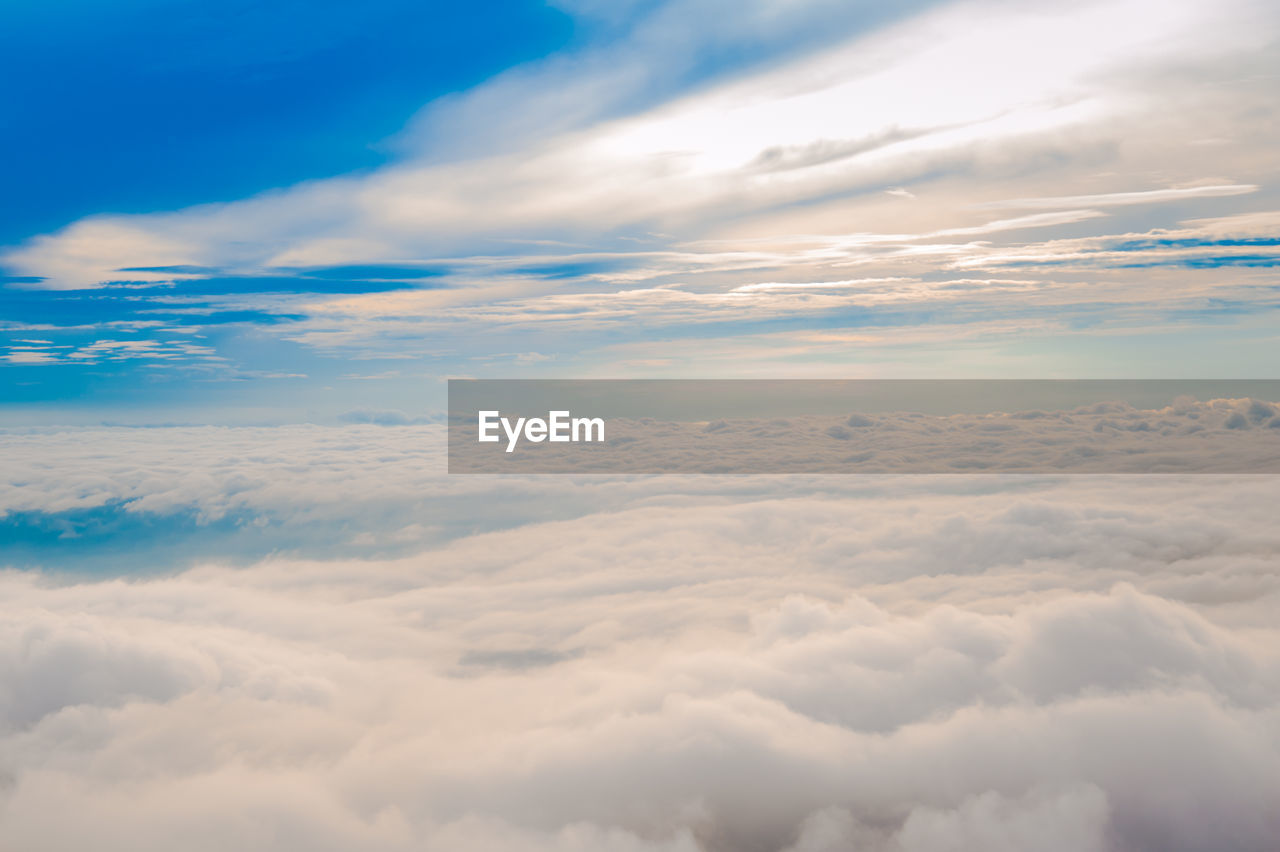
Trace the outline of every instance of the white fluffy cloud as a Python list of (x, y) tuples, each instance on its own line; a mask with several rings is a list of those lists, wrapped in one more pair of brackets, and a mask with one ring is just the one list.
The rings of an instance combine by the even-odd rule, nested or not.
[[(528, 480), (523, 498), (549, 507), (543, 519), (485, 532), (483, 503), (464, 510), (480, 528), (393, 560), (268, 558), (247, 569), (211, 564), (147, 579), (92, 579), (25, 571), (0, 575), (0, 835), (15, 849), (399, 849), (815, 852), (851, 848), (904, 852), (1016, 850), (1269, 850), (1280, 829), (1280, 660), (1274, 616), (1280, 585), (1273, 477), (848, 478)], [(391, 479), (397, 428), (333, 429), (329, 453), (350, 459), (340, 487), (353, 507), (380, 488), (483, 489), (496, 502), (517, 479), (445, 478), (423, 471)], [(253, 467), (243, 431), (211, 432), (174, 477), (207, 480), (206, 504), (228, 505), (214, 493), (247, 485), (219, 467)], [(161, 471), (159, 460), (187, 445), (185, 433), (110, 429), (94, 437), (99, 472), (128, 461)], [(278, 490), (244, 499), (281, 517), (319, 487), (300, 465), (288, 490), (290, 436), (269, 449), (265, 430), (254, 430), (258, 453), (276, 453)], [(291, 458), (314, 456), (322, 442), (301, 440)], [(130, 486), (134, 495), (167, 488), (162, 478)], [(575, 507), (572, 494), (585, 489), (592, 508)], [(75, 494), (71, 467), (54, 475)]]

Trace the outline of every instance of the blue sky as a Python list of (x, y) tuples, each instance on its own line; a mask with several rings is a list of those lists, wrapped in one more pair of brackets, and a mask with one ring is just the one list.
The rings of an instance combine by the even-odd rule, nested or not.
[(6, 4), (0, 38), (0, 72), (10, 81), (4, 113), (5, 195), (25, 202), (4, 206), (0, 240), (17, 242), (82, 217), (105, 212), (142, 213), (212, 201), (232, 201), (265, 189), (377, 166), (389, 158), (382, 141), (396, 133), (425, 101), (477, 84), (502, 69), (564, 48), (575, 35), (570, 18), (536, 1), (502, 0), (484, 6), (378, 0), (359, 4), (289, 0), (266, 4), (235, 0), (215, 4), (193, 0), (92, 1)]
[(1280, 255), (1274, 143), (1277, 13), (1265, 2), (1087, 3), (1067, 11), (1046, 3), (721, 3), (714, 0), (467, 4), (136, 2), (5, 5), (0, 64), (13, 85), (4, 104), (3, 211), (0, 215), (0, 335), (6, 423), (75, 419), (270, 421), (336, 418), (349, 409), (433, 410), (444, 376), (1273, 376)]

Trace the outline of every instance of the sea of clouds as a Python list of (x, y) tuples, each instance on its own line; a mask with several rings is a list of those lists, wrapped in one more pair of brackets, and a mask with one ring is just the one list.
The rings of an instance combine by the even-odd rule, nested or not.
[[(323, 426), (5, 431), (0, 507), (14, 539), (33, 526), (88, 544), (77, 566), (14, 565), (0, 574), (0, 848), (27, 850), (402, 850), (664, 852), (1272, 851), (1280, 834), (1280, 528), (1274, 523), (1280, 480), (1272, 476), (1130, 476), (446, 477), (441, 426)], [(140, 550), (132, 570), (109, 554), (127, 548), (95, 512), (142, 520), (200, 544), (160, 565)], [(262, 527), (278, 531), (266, 551), (236, 544)], [(218, 539), (199, 538), (199, 530), (230, 522)]]

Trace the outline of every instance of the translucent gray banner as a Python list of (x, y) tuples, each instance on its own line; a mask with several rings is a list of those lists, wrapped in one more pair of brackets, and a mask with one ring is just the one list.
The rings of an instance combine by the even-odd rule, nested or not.
[(450, 474), (537, 473), (558, 474), (991, 473), (1280, 473), (1280, 380), (795, 380), (450, 380), (448, 454)]

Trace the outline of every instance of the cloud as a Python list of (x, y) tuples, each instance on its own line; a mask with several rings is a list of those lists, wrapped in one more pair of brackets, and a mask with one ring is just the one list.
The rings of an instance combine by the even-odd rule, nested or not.
[(342, 413), (337, 417), (341, 422), (359, 424), (365, 423), (383, 426), (404, 426), (429, 422), (431, 418), (421, 417), (413, 417), (400, 410), (379, 410), (357, 409)]
[[(1049, 4), (951, 3), (877, 9), (860, 4), (762, 3), (734, 9), (732, 27), (716, 2), (689, 1), (602, 12), (591, 4), (572, 8), (609, 36), (434, 103), (394, 144), (394, 160), (369, 172), (298, 184), (244, 200), (134, 216), (94, 216), (6, 251), (2, 262), (29, 288), (62, 288), (55, 301), (18, 303), (14, 334), (50, 336), (65, 324), (67, 345), (123, 339), (110, 322), (156, 322), (138, 337), (164, 342), (162, 327), (211, 328), (216, 361), (161, 344), (165, 357), (137, 357), (114, 368), (127, 384), (145, 364), (149, 373), (323, 374), (329, 358), (422, 359), (435, 373), (474, 373), (478, 365), (502, 363), (527, 372), (550, 369), (503, 353), (535, 352), (563, 368), (637, 372), (646, 364), (686, 369), (667, 349), (695, 336), (736, 363), (782, 369), (751, 346), (797, 328), (892, 329), (916, 340), (941, 327), (981, 348), (976, 330), (1001, 329), (1007, 346), (1037, 358), (1049, 337), (1085, 338), (1115, 331), (1183, 333), (1195, 351), (1216, 350), (1222, 322), (1241, 325), (1278, 307), (1266, 275), (1279, 261), (1273, 239), (1276, 202), (1260, 120), (1270, 108), (1268, 39), (1278, 23), (1270, 6), (1242, 0), (1227, 9), (1199, 4), (1091, 3), (1065, 11)], [(844, 347), (789, 346), (794, 371), (850, 368), (899, 358), (868, 337)], [(91, 364), (20, 347), (4, 355), (30, 375), (38, 362), (72, 373)], [(1204, 127), (1214, 127), (1213, 158), (1206, 161)], [(876, 280), (880, 285), (834, 287), (829, 282)], [(1081, 342), (1071, 354), (1079, 362), (1094, 358)], [(1236, 348), (1240, 373), (1252, 359)], [(389, 392), (374, 407), (398, 406)], [(277, 363), (246, 363), (249, 352)]]
[(11, 363), (22, 364), (40, 364), (55, 363), (57, 359), (55, 353), (44, 350), (26, 347), (11, 347), (5, 358)]
[(1025, 209), (1118, 206), (1155, 203), (1205, 197), (1227, 197), (1258, 192), (1259, 186), (1244, 184), (1240, 185), (1216, 185), (1141, 191), (1055, 197), (1014, 199), (986, 203), (984, 207)]
[[(241, 499), (264, 516), (301, 522), (307, 505), (330, 501), (377, 538), (398, 522), (358, 508), (380, 494), (436, 491), (445, 498), (418, 521), (471, 527), (398, 556), (265, 557), (246, 569), (211, 563), (147, 578), (114, 579), (39, 572), (1, 573), (0, 834), (23, 848), (221, 849), (433, 848), (703, 852), (863, 848), (880, 852), (993, 849), (1268, 850), (1277, 830), (1276, 708), (1280, 702), (1274, 478), (648, 478), (450, 478), (404, 465), (417, 454), (421, 430), (353, 425), (329, 430), (206, 430), (200, 443), (186, 430), (105, 430), (92, 437), (97, 466), (66, 458), (58, 470), (35, 475), (31, 497), (113, 487), (130, 462), (152, 472), (141, 492), (182, 480), (186, 499), (224, 506)], [(513, 492), (539, 512), (518, 522), (500, 508)], [(277, 455), (280, 465), (252, 485), (257, 453)], [(484, 527), (487, 514), (506, 515), (506, 525)]]
[[(150, 361), (210, 369), (209, 352), (175, 348), (169, 336), (199, 330), (201, 324), (258, 325), (259, 331), (331, 355), (401, 359), (412, 356), (440, 363), (511, 356), (512, 335), (539, 334), (550, 326), (559, 330), (555, 340), (530, 337), (527, 346), (548, 360), (607, 368), (615, 349), (650, 341), (629, 362), (666, 359), (678, 340), (655, 341), (665, 334), (737, 340), (744, 351), (765, 331), (787, 331), (818, 322), (867, 329), (900, 329), (892, 340), (919, 338), (932, 325), (955, 338), (1002, 325), (1023, 335), (1128, 329), (1148, 332), (1183, 327), (1194, 341), (1198, 315), (1214, 304), (1259, 313), (1276, 307), (1265, 272), (1276, 258), (1272, 214), (1247, 214), (1184, 222), (1177, 227), (1067, 239), (1025, 240), (1018, 229), (1097, 219), (1097, 210), (1041, 213), (921, 234), (853, 234), (690, 242), (677, 250), (558, 254), (534, 262), (526, 256), (456, 261), (449, 287), (370, 290), (370, 283), (342, 296), (317, 293), (301, 278), (296, 292), (280, 292), (282, 277), (272, 278), (273, 293), (233, 292), (209, 295), (168, 295), (67, 304), (64, 295), (51, 305), (32, 304), (31, 317), (67, 316), (66, 330), (79, 348), (147, 326), (148, 345), (166, 357)], [(12, 353), (42, 352), (46, 363), (75, 363), (51, 348), (17, 343)], [(794, 357), (816, 369), (842, 350), (838, 346), (824, 359), (799, 346)], [(45, 333), (60, 327), (46, 322), (12, 327), (15, 334)], [(132, 319), (101, 322), (105, 305)], [(320, 372), (290, 363), (273, 372)], [(1239, 271), (1225, 279), (1216, 270), (1228, 264)], [(995, 235), (996, 241), (969, 239)]]
[[(936, 173), (988, 172), (983, 162), (993, 157), (1032, 162), (1063, 133), (1102, 134), (1121, 109), (1121, 93), (1139, 84), (1132, 67), (1159, 68), (1171, 62), (1221, 58), (1260, 43), (1257, 34), (1191, 4), (1164, 4), (1156, 16), (1145, 3), (1089, 4), (1064, 15), (1041, 5), (1023, 10), (962, 4), (943, 7), (873, 31), (858, 31), (843, 44), (618, 117), (598, 117), (550, 139), (515, 133), (525, 147), (439, 162), (420, 154), (364, 176), (308, 183), (237, 203), (146, 216), (92, 218), (6, 254), (6, 266), (48, 278), (40, 286), (92, 286), (110, 277), (107, 270), (195, 266), (262, 270), (270, 267), (386, 264), (386, 258), (462, 257), (493, 253), (495, 239), (579, 239), (604, 248), (619, 235), (655, 229), (699, 237), (745, 215), (766, 216), (793, 204), (834, 196), (884, 198), (884, 190), (913, 188)], [(1101, 203), (1210, 196), (1250, 189), (1243, 184), (1087, 195)], [(753, 176), (742, 170), (768, 152), (811, 151), (814, 145), (830, 146), (832, 152), (788, 171)], [(640, 28), (632, 45), (612, 48), (619, 57), (635, 49), (639, 68), (657, 64), (657, 47)], [(1129, 117), (1160, 105), (1168, 93), (1143, 91), (1123, 111)], [(528, 110), (566, 84), (567, 70), (558, 76), (532, 77), (543, 88)], [(1238, 21), (1255, 21), (1263, 31), (1273, 22), (1246, 3)], [(659, 14), (709, 19), (708, 11), (677, 6)], [(481, 131), (462, 120), (452, 129), (462, 143)], [(568, 91), (592, 93), (593, 83), (578, 73)], [(509, 97), (481, 90), (472, 96), (478, 105)], [(880, 134), (881, 147), (839, 147)], [(771, 19), (774, 4), (761, 4), (749, 18)], [(715, 40), (714, 30), (694, 27), (690, 39)], [(983, 183), (997, 192), (1006, 182), (982, 173)], [(141, 280), (163, 280), (166, 272), (134, 272)], [(963, 24), (979, 13), (988, 23), (976, 29)]]
[[(8, 509), (45, 514), (128, 499), (130, 511), (159, 517), (198, 509), (210, 524), (227, 511), (308, 537), (324, 527), (368, 533), (364, 553), (269, 557), (246, 569), (210, 564), (130, 581), (27, 572), (4, 574), (3, 740), (0, 827), (15, 842), (57, 849), (87, 842), (162, 849), (195, 832), (209, 848), (413, 848), (431, 844), (504, 849), (811, 849), (856, 841), (873, 850), (966, 849), (1040, 834), (1110, 849), (1268, 848), (1276, 795), (1274, 711), (1280, 690), (1271, 612), (1278, 592), (1272, 478), (639, 478), (444, 478), (433, 427), (362, 426), (261, 429), (115, 429), (7, 434), (7, 455), (55, 462), (9, 470)], [(406, 533), (410, 551), (379, 559), (380, 541)]]
[(765, 291), (808, 290), (831, 290), (847, 288), (866, 288), (870, 285), (882, 285), (888, 283), (895, 283), (906, 282), (911, 279), (889, 278), (857, 279), (826, 281), (802, 282), (760, 282), (744, 285), (734, 288), (733, 292), (747, 293)]
[[(342, 364), (341, 380), (404, 378), (405, 395), (357, 401), (330, 426), (0, 429), (0, 846), (46, 850), (491, 850), (495, 852), (1058, 852), (1272, 852), (1280, 832), (1280, 539), (1275, 476), (677, 476), (447, 477), (443, 427), (412, 407), (421, 374)], [(1273, 336), (1276, 203), (1272, 134), (1275, 6), (1264, 3), (905, 4), (692, 0), (655, 4), (563, 0), (587, 25), (621, 33), (602, 50), (560, 56), (431, 105), (398, 140), (391, 166), (235, 201), (136, 216), (96, 215), (3, 252), (8, 362), (23, 376), (134, 365), (194, 365), (225, 378), (303, 376), (240, 360), (284, 342), (344, 357), (510, 365), (678, 367), (881, 369), (866, 347), (914, 347), (925, 371), (969, 368), (927, 348), (987, 334), (986, 346), (1071, 328), (1097, 342), (1119, 328), (1172, 332), (1179, 355), (1207, 348), (1195, 318), (1248, 315)], [(1038, 465), (1102, 435), (1140, 458), (1160, 437), (1230, 459), (1239, 442), (1280, 437), (1274, 404), (1242, 399), (1070, 412), (910, 420), (888, 470), (955, 457), (957, 445)], [(886, 452), (891, 437), (882, 416), (796, 419), (820, 453)], [(685, 441), (720, 447), (771, 426), (727, 419), (687, 429)]]

